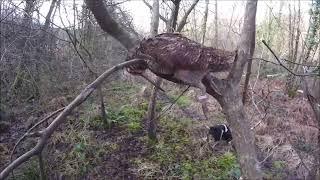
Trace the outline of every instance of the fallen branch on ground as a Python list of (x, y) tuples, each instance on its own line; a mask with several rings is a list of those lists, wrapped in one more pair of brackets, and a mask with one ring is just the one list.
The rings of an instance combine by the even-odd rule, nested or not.
[(65, 107), (64, 107), (62, 108), (61, 108), (55, 111), (48, 116), (43, 119), (30, 128), (16, 143), (11, 153), (10, 157), (10, 161), (12, 162), (12, 158), (15, 151), (15, 150), (20, 143), (27, 137), (29, 137), (29, 134), (30, 136), (32, 130), (33, 130), (40, 125), (45, 122), (49, 120), (49, 119), (57, 114), (63, 110), (64, 110)]

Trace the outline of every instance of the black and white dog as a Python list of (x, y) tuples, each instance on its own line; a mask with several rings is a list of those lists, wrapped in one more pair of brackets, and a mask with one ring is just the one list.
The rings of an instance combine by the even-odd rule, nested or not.
[(229, 142), (232, 140), (232, 135), (229, 127), (225, 124), (220, 124), (210, 127), (209, 128), (209, 134), (213, 137), (215, 141), (219, 141), (223, 140)]

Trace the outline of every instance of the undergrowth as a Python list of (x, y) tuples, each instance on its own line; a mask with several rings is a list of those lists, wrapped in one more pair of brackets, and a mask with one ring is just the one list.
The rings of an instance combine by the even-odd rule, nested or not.
[[(140, 168), (141, 175), (145, 178), (167, 178), (190, 179), (225, 179), (240, 178), (240, 169), (234, 154), (228, 152), (223, 154), (222, 156), (216, 157), (211, 153), (212, 156), (200, 156), (197, 154), (198, 148), (191, 140), (190, 128), (192, 123), (189, 119), (175, 120), (169, 117), (165, 117), (160, 120), (161, 133), (157, 142), (149, 143), (151, 150), (150, 156), (140, 159), (136, 159), (136, 163)], [(145, 167), (148, 171), (144, 171)]]
[(190, 98), (190, 97), (184, 95), (180, 96), (181, 97), (174, 95), (169, 95), (170, 99), (173, 101), (177, 99), (179, 97), (179, 98), (176, 102), (177, 105), (183, 108), (187, 107), (191, 105), (192, 101)]
[[(45, 160), (50, 174), (55, 174), (62, 175), (67, 178), (73, 178), (80, 179), (84, 178), (96, 167), (106, 162), (102, 158), (120, 151), (120, 141), (110, 139), (103, 141), (95, 136), (97, 132), (111, 132), (113, 128), (118, 127), (119, 131), (123, 131), (119, 136), (134, 136), (138, 132), (143, 132), (143, 119), (145, 116), (149, 105), (141, 100), (139, 104), (128, 104), (131, 99), (131, 94), (137, 90), (133, 87), (121, 83), (108, 91), (115, 91), (116, 95), (110, 97), (107, 102), (107, 119), (105, 120), (99, 116), (99, 108), (94, 99), (89, 99), (83, 106), (83, 111), (77, 116), (72, 116), (63, 128), (63, 132), (56, 132), (53, 136), (48, 148), (51, 157)], [(157, 141), (150, 141), (145, 134), (137, 138), (141, 142), (145, 144), (149, 153), (143, 156), (129, 160), (134, 166), (139, 168), (137, 173), (139, 177), (150, 178), (156, 178), (201, 179), (231, 179), (240, 177), (240, 168), (233, 153), (226, 152), (219, 156), (215, 156), (210, 150), (199, 156), (199, 145), (192, 141), (192, 126), (194, 122), (190, 119), (175, 119), (168, 115), (164, 115), (158, 121), (158, 137)], [(39, 174), (37, 167), (34, 164), (23, 172), (23, 179), (39, 179)], [(190, 98), (186, 96), (182, 96), (177, 102), (178, 105), (184, 107), (189, 106), (192, 102)], [(163, 104), (158, 103), (157, 107), (158, 113), (162, 108)]]

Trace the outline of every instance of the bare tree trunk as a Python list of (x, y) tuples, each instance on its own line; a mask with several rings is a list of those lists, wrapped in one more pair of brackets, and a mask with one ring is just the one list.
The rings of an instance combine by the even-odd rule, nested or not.
[[(297, 19), (296, 25), (297, 23), (297, 27), (295, 32), (295, 28), (293, 26), (292, 29), (293, 33), (297, 32), (295, 33), (297, 34), (292, 34), (292, 52), (291, 50), (292, 54), (290, 56), (292, 57), (291, 61), (295, 63), (299, 59), (297, 58), (298, 52), (299, 43), (300, 37), (300, 23), (301, 17), (300, 4), (300, 0), (298, 2), (298, 13), (297, 18), (295, 14), (294, 17), (294, 24)], [(289, 96), (293, 97), (294, 96), (297, 89), (296, 78), (293, 74), (289, 73), (288, 77), (287, 78), (286, 90)], [(298, 70), (299, 66), (291, 63), (290, 62), (289, 69), (291, 65), (291, 69), (294, 73), (295, 72)], [(295, 39), (293, 40), (294, 35), (295, 35)], [(293, 43), (294, 41), (294, 45)], [(296, 12), (295, 13), (296, 15)]]
[[(248, 90), (248, 87), (251, 74), (252, 63), (252, 59), (249, 59), (248, 61), (246, 73), (244, 87), (242, 97), (242, 103), (245, 104), (246, 102)], [(254, 46), (253, 49), (251, 46), (250, 52), (250, 56), (253, 57), (254, 50)]]
[[(156, 117), (156, 111), (157, 95), (159, 91), (159, 90), (157, 87), (153, 86), (152, 93), (149, 100), (148, 109), (148, 120), (149, 124), (148, 129), (148, 135), (150, 139), (155, 140), (156, 140), (157, 123), (158, 119)], [(159, 77), (157, 77), (156, 81), (156, 85), (159, 86), (161, 85), (162, 81), (163, 80)]]
[[(204, 15), (203, 19), (202, 28), (202, 37), (201, 44), (204, 45), (205, 41), (206, 31), (207, 25), (208, 9), (209, 4), (209, 0), (206, 0), (205, 3), (206, 4), (205, 7)], [(201, 105), (202, 109), (204, 115), (207, 120), (209, 119), (209, 114), (208, 116), (209, 111), (208, 106), (208, 101), (201, 101)]]
[(205, 3), (206, 3), (205, 8), (203, 19), (202, 30), (202, 40), (201, 42), (203, 46), (205, 42), (206, 30), (207, 26), (206, 23), (207, 25), (208, 10), (209, 0), (206, 0)]
[(179, 23), (176, 31), (179, 32), (181, 32), (186, 23), (188, 17), (191, 12), (195, 7), (199, 1), (200, 0), (194, 0), (192, 4), (186, 12), (185, 14), (181, 19), (180, 23)]
[[(237, 56), (231, 72), (226, 80), (219, 80), (209, 75), (203, 81), (207, 88), (207, 92), (217, 99), (221, 106), (225, 114), (232, 131), (233, 137), (233, 143), (236, 150), (239, 163), (241, 168), (243, 179), (262, 179), (262, 175), (258, 163), (255, 148), (255, 139), (254, 134), (249, 125), (250, 124), (244, 109), (240, 94), (240, 80), (247, 60), (252, 58), (251, 55), (254, 50), (255, 44), (255, 22), (257, 6), (257, 0), (249, 0), (247, 2), (244, 19)], [(224, 92), (220, 96), (211, 86), (212, 82), (218, 87), (219, 92)]]
[(159, 20), (159, 0), (153, 0), (152, 12), (151, 27), (150, 25), (151, 29), (150, 28), (151, 37), (152, 37), (158, 34)]
[(304, 55), (304, 60), (302, 63), (308, 62), (308, 60), (312, 51), (316, 52), (318, 46), (320, 42), (317, 42), (316, 38), (317, 34), (317, 31), (319, 31), (320, 25), (320, 15), (316, 12), (319, 12), (320, 11), (320, 7), (316, 4), (319, 3), (320, 5), (320, 2), (314, 2), (310, 10), (311, 14), (310, 18), (309, 23), (308, 33), (306, 37), (306, 45), (307, 49), (305, 54)]
[[(307, 77), (303, 77), (302, 79), (304, 86), (304, 91), (310, 105), (314, 113), (315, 117), (316, 118), (319, 132), (318, 133), (318, 150), (320, 150), (320, 105), (319, 107), (320, 101), (320, 78), (314, 77), (315, 78)], [(320, 177), (320, 153), (316, 152), (314, 156), (315, 156), (315, 159), (314, 164), (310, 171), (307, 179), (319, 179)]]
[[(155, 117), (156, 113), (156, 103), (157, 95), (159, 91), (159, 89), (154, 86), (149, 100), (148, 109), (148, 115), (147, 119), (149, 123), (148, 130), (148, 135), (150, 139), (156, 139), (157, 118)], [(160, 13), (159, 15), (159, 4), (158, 0), (154, 0), (152, 9), (151, 32), (151, 36), (155, 36), (158, 32), (159, 20)], [(177, 17), (179, 12), (179, 8), (181, 0), (174, 0), (173, 3), (174, 3), (174, 7), (172, 10), (170, 20), (168, 25), (167, 23), (167, 32), (174, 32), (176, 28), (175, 29), (177, 22)], [(193, 4), (190, 7), (182, 19), (178, 26), (179, 30), (181, 31), (185, 25), (186, 24), (186, 20), (188, 16), (199, 0), (194, 0)], [(162, 78), (160, 77), (156, 77), (156, 83), (157, 87), (160, 87), (162, 82)]]
[(217, 0), (215, 0), (215, 33), (214, 42), (214, 46), (212, 47), (218, 48), (218, 6), (217, 8), (218, 4)]
[(232, 130), (233, 140), (237, 154), (238, 160), (242, 171), (243, 179), (261, 179), (260, 167), (258, 167), (258, 162), (256, 153), (255, 148), (255, 138), (254, 134), (249, 125), (250, 123), (244, 110), (240, 94), (241, 93), (231, 90), (225, 96), (222, 102), (220, 100), (220, 103), (226, 116), (228, 122)]
[(171, 14), (170, 23), (170, 27), (169, 25), (168, 29), (169, 27), (168, 32), (174, 32), (176, 29), (178, 16), (180, 5), (181, 0), (172, 0), (172, 1), (174, 5), (174, 7)]
[[(100, 103), (100, 109), (101, 117), (104, 122), (107, 122), (107, 114), (105, 108), (104, 98), (102, 90), (103, 89), (99, 86), (97, 89), (97, 91)], [(95, 76), (96, 78), (98, 77), (96, 76)], [(109, 122), (108, 125), (110, 125)]]
[[(158, 91), (158, 86), (159, 88), (163, 80), (159, 77), (157, 77), (156, 83), (157, 87), (156, 88), (155, 86), (153, 87), (151, 95), (149, 100), (147, 117), (148, 127), (148, 135), (150, 139), (155, 140), (156, 138), (157, 121), (156, 116), (156, 103)], [(152, 12), (151, 27), (150, 32), (152, 37), (158, 34), (159, 20), (159, 0), (153, 0)]]
[[(295, 12), (291, 29), (291, 42), (290, 40), (291, 46), (290, 44), (289, 50), (291, 47), (290, 55), (288, 56), (292, 58), (290, 60), (293, 62), (297, 62), (297, 55), (299, 43), (300, 35), (300, 23), (301, 17), (300, 4), (300, 0), (298, 2), (299, 4), (297, 17), (296, 16), (296, 11), (293, 12)], [(290, 96), (294, 96), (295, 93), (297, 89), (296, 80), (295, 76), (290, 73), (287, 77), (286, 88), (286, 90), (289, 95)], [(299, 66), (291, 63), (290, 62), (289, 68), (292, 69), (293, 72), (296, 72), (298, 67)], [(294, 24), (297, 24), (297, 27), (295, 32)], [(296, 17), (298, 22), (294, 22), (296, 21)], [(295, 11), (295, 6), (294, 9)], [(295, 35), (295, 40), (294, 38)], [(296, 31), (296, 35), (295, 33)]]
[(58, 0), (52, 0), (48, 13), (47, 13), (45, 22), (44, 27), (45, 30), (48, 29), (48, 28), (50, 24), (50, 19), (51, 19), (54, 8), (57, 1)]

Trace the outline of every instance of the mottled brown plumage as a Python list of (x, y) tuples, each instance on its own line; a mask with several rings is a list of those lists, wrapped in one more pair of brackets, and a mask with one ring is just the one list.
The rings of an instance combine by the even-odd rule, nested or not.
[(187, 84), (201, 89), (205, 92), (205, 88), (201, 81), (206, 74), (210, 72), (219, 72), (228, 70), (233, 62), (236, 53), (204, 46), (181, 35), (176, 33), (163, 33), (165, 34), (160, 34), (152, 38), (142, 40), (135, 50), (129, 52), (128, 60), (136, 58), (146, 59), (146, 62), (129, 67), (128, 71), (133, 74), (141, 74), (147, 69), (151, 70), (152, 72), (161, 77), (170, 81), (177, 83)]

